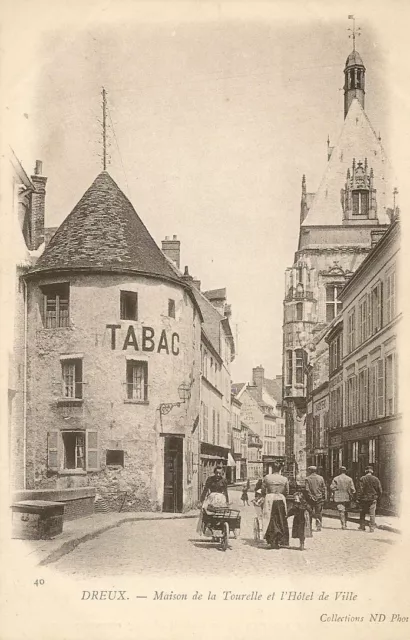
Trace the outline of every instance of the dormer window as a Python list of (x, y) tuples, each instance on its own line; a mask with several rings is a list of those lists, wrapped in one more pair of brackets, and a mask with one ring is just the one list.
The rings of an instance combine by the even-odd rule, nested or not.
[(376, 198), (376, 189), (374, 189), (374, 180), (373, 169), (368, 167), (367, 159), (358, 162), (353, 158), (352, 167), (347, 172), (345, 187), (341, 192), (341, 202), (345, 220), (354, 220), (375, 219), (377, 211)]

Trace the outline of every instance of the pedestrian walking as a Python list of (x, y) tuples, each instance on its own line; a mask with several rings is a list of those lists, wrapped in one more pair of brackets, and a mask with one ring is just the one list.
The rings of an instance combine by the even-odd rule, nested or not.
[(353, 481), (346, 473), (346, 466), (341, 466), (339, 470), (339, 475), (335, 476), (330, 486), (330, 490), (331, 492), (338, 511), (342, 529), (347, 529), (348, 513), (349, 503), (354, 499), (355, 489)]
[(262, 515), (263, 535), (271, 549), (277, 549), (281, 546), (289, 546), (289, 529), (286, 514), (286, 497), (289, 492), (289, 481), (280, 473), (281, 465), (274, 461), (272, 472), (265, 476), (262, 483), (262, 492), (265, 496)]
[(365, 518), (368, 512), (369, 513), (370, 521), (370, 525), (369, 529), (371, 533), (374, 532), (376, 524), (375, 521), (377, 502), (380, 498), (382, 494), (382, 489), (380, 481), (374, 474), (373, 467), (369, 466), (365, 470), (365, 475), (361, 477), (359, 481), (358, 496), (360, 507), (360, 522), (359, 529), (365, 531)]
[(263, 481), (261, 477), (260, 479), (258, 479), (255, 485), (255, 499), (257, 496), (258, 491), (260, 491), (262, 487), (262, 483)]
[(243, 485), (243, 486), (241, 498), (242, 501), (244, 506), (246, 505), (249, 506), (248, 497), (248, 488), (247, 483)]
[(292, 538), (298, 538), (301, 552), (305, 549), (305, 539), (308, 537), (312, 537), (311, 516), (311, 508), (308, 502), (308, 496), (306, 490), (301, 488), (295, 492), (293, 504), (288, 512), (287, 517), (294, 516), (292, 526)]
[(246, 488), (249, 492), (250, 488), (250, 480), (248, 477), (246, 484)]
[(308, 475), (305, 482), (305, 488), (307, 492), (308, 502), (312, 510), (316, 523), (316, 531), (321, 531), (322, 525), (322, 514), (324, 501), (326, 497), (326, 489), (323, 477), (317, 473), (317, 466), (310, 466), (308, 469)]

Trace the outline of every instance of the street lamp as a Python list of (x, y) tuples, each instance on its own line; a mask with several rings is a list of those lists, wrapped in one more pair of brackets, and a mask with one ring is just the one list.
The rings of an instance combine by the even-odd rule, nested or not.
[(178, 389), (178, 393), (180, 398), (180, 402), (170, 403), (161, 403), (159, 407), (160, 413), (161, 415), (165, 415), (169, 413), (174, 407), (179, 407), (190, 399), (191, 393), (191, 388), (192, 384), (183, 382), (179, 385)]

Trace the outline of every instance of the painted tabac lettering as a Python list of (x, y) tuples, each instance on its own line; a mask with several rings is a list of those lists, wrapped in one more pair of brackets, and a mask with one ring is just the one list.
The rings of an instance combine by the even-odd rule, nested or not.
[[(180, 351), (179, 346), (179, 334), (175, 332), (169, 335), (164, 328), (157, 339), (154, 328), (147, 326), (143, 326), (141, 330), (141, 335), (137, 337), (137, 329), (134, 325), (129, 325), (126, 331), (125, 338), (122, 344), (122, 350), (132, 349), (135, 351), (153, 352), (170, 354), (171, 353), (175, 356), (179, 355)], [(119, 324), (107, 324), (106, 327), (111, 333), (111, 349), (114, 350), (118, 349), (119, 336), (123, 326)]]

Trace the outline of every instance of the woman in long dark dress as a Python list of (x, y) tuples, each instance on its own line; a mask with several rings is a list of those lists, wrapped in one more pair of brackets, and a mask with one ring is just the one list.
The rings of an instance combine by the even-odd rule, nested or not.
[(263, 534), (269, 546), (273, 549), (277, 549), (281, 546), (289, 546), (289, 530), (286, 511), (286, 497), (289, 492), (289, 484), (287, 478), (281, 475), (280, 470), (280, 465), (277, 463), (273, 463), (272, 473), (266, 475), (263, 480), (262, 487), (262, 491), (265, 496), (265, 500), (263, 510)]

